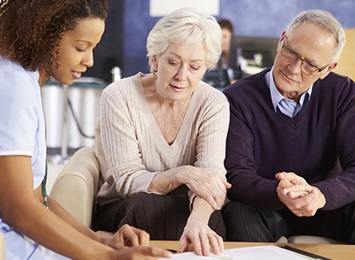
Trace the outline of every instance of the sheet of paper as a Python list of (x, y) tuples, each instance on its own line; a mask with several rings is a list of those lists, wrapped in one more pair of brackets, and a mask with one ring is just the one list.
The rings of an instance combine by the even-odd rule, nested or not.
[(215, 255), (213, 254), (207, 257), (205, 256), (197, 256), (195, 253), (191, 252), (176, 254), (174, 254), (172, 258), (160, 258), (160, 260), (164, 259), (177, 260), (182, 260), (186, 259), (193, 260), (197, 260), (201, 259), (208, 260), (232, 260), (236, 259), (241, 260), (266, 260), (270, 259), (275, 260), (297, 260), (314, 259), (309, 257), (287, 250), (281, 248), (277, 246), (271, 245), (267, 245), (265, 246), (255, 246), (229, 249), (225, 249), (223, 254), (219, 255)]

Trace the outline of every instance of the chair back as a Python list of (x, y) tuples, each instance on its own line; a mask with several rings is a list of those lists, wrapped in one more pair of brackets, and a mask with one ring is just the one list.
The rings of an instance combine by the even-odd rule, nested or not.
[(6, 259), (5, 256), (6, 251), (5, 242), (4, 236), (2, 232), (0, 230), (0, 259)]

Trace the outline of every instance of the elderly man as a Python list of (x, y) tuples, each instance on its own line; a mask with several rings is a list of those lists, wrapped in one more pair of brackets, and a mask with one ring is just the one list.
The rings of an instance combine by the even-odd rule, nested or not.
[[(227, 239), (237, 241), (265, 241), (274, 242), (282, 236), (300, 235), (319, 235), (355, 244), (355, 83), (348, 78), (331, 72), (337, 65), (338, 59), (345, 43), (345, 33), (339, 22), (328, 12), (320, 10), (310, 10), (299, 13), (281, 35), (273, 67), (262, 72), (241, 80), (223, 91), (230, 102), (231, 120), (227, 141), (227, 154), (225, 162), (228, 180), (233, 186), (228, 191), (228, 196), (231, 201), (222, 209), (227, 230)], [(339, 171), (334, 174), (329, 174), (340, 161)]]

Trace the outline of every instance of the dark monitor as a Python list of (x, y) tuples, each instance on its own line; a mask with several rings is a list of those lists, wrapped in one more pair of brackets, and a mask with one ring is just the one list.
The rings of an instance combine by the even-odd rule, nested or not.
[(215, 88), (220, 89), (222, 89), (230, 85), (231, 84), (229, 76), (227, 70), (219, 67), (219, 68), (208, 70), (205, 73), (202, 80)]
[(252, 37), (238, 36), (234, 35), (232, 39), (230, 57), (230, 67), (235, 68), (241, 68), (242, 72), (244, 76), (250, 74), (245, 67), (246, 66), (250, 68), (253, 67), (254, 70), (258, 70), (259, 67), (261, 70), (267, 67), (271, 67), (277, 52), (277, 47), (279, 40), (278, 38), (264, 37)]

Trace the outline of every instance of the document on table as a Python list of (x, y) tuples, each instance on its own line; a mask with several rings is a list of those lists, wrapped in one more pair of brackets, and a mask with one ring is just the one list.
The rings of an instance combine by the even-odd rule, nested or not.
[(263, 246), (254, 246), (238, 248), (229, 249), (225, 249), (223, 254), (217, 255), (212, 254), (209, 256), (199, 256), (192, 252), (181, 253), (175, 254), (170, 258), (160, 258), (160, 260), (164, 259), (177, 260), (182, 260), (186, 259), (193, 260), (198, 260), (202, 259), (207, 260), (232, 260), (236, 259), (241, 260), (266, 260), (270, 259), (275, 260), (294, 260), (317, 259), (325, 259), (323, 258), (316, 258), (301, 254), (288, 250), (282, 248), (278, 246), (270, 245)]

